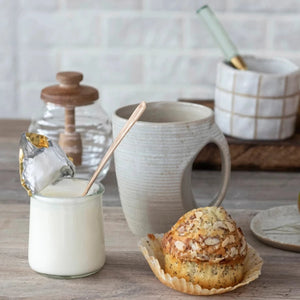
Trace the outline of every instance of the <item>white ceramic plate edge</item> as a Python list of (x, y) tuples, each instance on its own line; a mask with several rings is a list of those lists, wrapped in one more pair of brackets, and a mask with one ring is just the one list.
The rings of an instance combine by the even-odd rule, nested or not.
[(282, 249), (291, 251), (300, 252), (300, 245), (296, 244), (293, 244), (282, 242), (275, 240), (271, 239), (265, 235), (261, 234), (256, 227), (260, 226), (255, 223), (259, 222), (259, 218), (264, 215), (266, 215), (269, 211), (274, 210), (278, 210), (281, 208), (285, 210), (293, 209), (297, 211), (298, 211), (297, 206), (298, 205), (286, 205), (284, 206), (275, 207), (265, 210), (264, 210), (256, 214), (252, 219), (250, 224), (250, 228), (255, 237), (256, 237), (261, 241), (265, 243), (274, 247)]

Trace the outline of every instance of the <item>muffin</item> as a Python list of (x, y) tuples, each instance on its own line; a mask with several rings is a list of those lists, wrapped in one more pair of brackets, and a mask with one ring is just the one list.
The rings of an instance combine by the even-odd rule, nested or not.
[(245, 258), (247, 254), (247, 243), (241, 230), (222, 207), (206, 207), (192, 210), (182, 216), (172, 228), (163, 236), (161, 244), (165, 263), (165, 271), (171, 275), (180, 278), (184, 278), (188, 281), (194, 284), (198, 284), (203, 288), (209, 289), (216, 288), (223, 288), (236, 285), (243, 279)]

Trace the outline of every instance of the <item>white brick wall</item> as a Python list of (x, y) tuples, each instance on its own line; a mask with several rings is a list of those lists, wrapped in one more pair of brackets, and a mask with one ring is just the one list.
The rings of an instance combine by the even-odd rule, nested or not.
[(216, 66), (222, 55), (201, 21), (195, 14), (196, 9), (208, 2), (242, 53), (269, 56), (285, 56), (300, 65), (300, 0), (289, 0), (281, 1), (263, 0), (259, 1), (247, 0), (87, 0), (0, 0), (0, 118), (30, 118), (39, 111), (42, 103), (39, 98), (40, 90), (47, 85), (54, 84), (56, 72), (64, 70), (76, 70), (84, 73), (84, 83), (93, 85), (99, 89), (103, 106), (110, 115), (119, 106), (142, 101), (157, 101), (161, 100), (174, 101), (181, 97), (198, 98), (213, 97)]
[(107, 20), (107, 47), (124, 47), (147, 48), (158, 48), (169, 49), (182, 47), (182, 26), (183, 20), (179, 17), (171, 18), (147, 16), (133, 16), (129, 17), (112, 17)]

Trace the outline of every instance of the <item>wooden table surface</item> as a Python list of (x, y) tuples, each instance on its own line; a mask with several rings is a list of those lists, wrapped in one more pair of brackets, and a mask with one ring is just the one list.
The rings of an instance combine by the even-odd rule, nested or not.
[[(26, 130), (29, 121), (16, 121), (0, 120), (0, 299), (20, 298), (25, 299), (182, 299), (194, 297), (180, 293), (165, 286), (156, 279), (137, 247), (137, 239), (128, 229), (120, 204), (114, 172), (110, 172), (103, 182), (106, 188), (106, 192), (104, 196), (104, 217), (106, 252), (106, 263), (101, 271), (94, 275), (86, 278), (70, 280), (64, 280), (52, 279), (41, 276), (30, 269), (27, 260), (29, 205), (29, 199), (19, 183), (18, 170), (18, 144), (20, 133)], [(257, 280), (246, 286), (226, 294), (206, 297), (210, 299), (300, 299), (300, 254), (273, 248), (262, 243), (255, 238), (250, 231), (249, 226), (252, 217), (260, 210), (280, 205), (295, 204), (297, 195), (300, 189), (300, 173), (238, 172), (233, 172), (229, 189), (223, 204), (244, 231), (247, 240), (259, 253), (263, 259), (264, 263), (261, 276)], [(219, 172), (211, 171), (198, 171), (193, 173), (192, 183), (196, 200), (199, 205), (205, 205), (216, 191), (220, 176)]]

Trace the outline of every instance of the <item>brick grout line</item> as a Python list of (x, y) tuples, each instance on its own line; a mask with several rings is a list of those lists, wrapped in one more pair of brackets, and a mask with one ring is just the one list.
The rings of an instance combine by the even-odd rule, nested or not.
[(263, 48), (266, 49), (267, 49), (268, 32), (268, 22), (269, 21), (265, 20), (263, 22), (264, 31), (264, 35)]
[(143, 85), (143, 86), (147, 84), (147, 78), (146, 74), (147, 64), (147, 57), (143, 55), (141, 59), (142, 59), (141, 68), (141, 72), (142, 76), (141, 85)]
[[(112, 10), (90, 9), (73, 9), (64, 7), (63, 0), (59, 1), (58, 9), (49, 11), (45, 10), (27, 10), (22, 13), (29, 14), (53, 14), (57, 13), (62, 14), (96, 14), (102, 16), (111, 17), (113, 18), (118, 17), (137, 18), (135, 17), (156, 18), (163, 18), (167, 19), (178, 18), (188, 18), (195, 19), (199, 18), (196, 14), (196, 10), (184, 11), (167, 11), (169, 10), (161, 11), (133, 10), (123, 10), (118, 11)], [(262, 13), (245, 13), (223, 12), (217, 11), (216, 13), (217, 17), (221, 20), (253, 20), (266, 20), (266, 14)], [(279, 20), (288, 21), (299, 20), (299, 12), (294, 14), (280, 15), (267, 16), (277, 21)]]
[[(162, 84), (145, 83), (147, 82), (140, 84), (129, 84), (131, 83), (123, 84), (118, 83), (116, 84), (106, 84), (102, 87), (105, 88), (114, 89), (116, 88), (124, 90), (134, 90), (147, 88), (152, 89), (154, 89), (158, 91), (167, 91), (171, 89), (174, 89), (174, 83)], [(192, 84), (188, 84), (182, 83), (184, 84), (176, 84), (176, 87), (183, 88), (187, 88), (191, 91), (195, 91), (204, 90), (209, 91), (214, 88), (214, 85), (206, 85)], [(53, 85), (53, 82), (45, 81), (32, 81), (27, 83), (25, 81), (22, 85), (22, 88), (28, 89), (37, 88), (48, 85), (52, 83)], [(87, 84), (98, 84), (98, 82), (94, 80), (89, 80)]]
[(13, 62), (14, 82), (14, 86), (13, 84), (14, 91), (13, 95), (14, 99), (13, 98), (14, 103), (13, 107), (17, 116), (19, 113), (19, 107), (18, 103), (19, 95), (19, 66), (19, 61), (18, 57), (19, 57), (18, 37), (19, 17), (19, 3), (18, 1), (14, 1), (14, 5), (12, 14), (15, 21), (13, 26), (14, 30), (12, 41), (13, 45)]
[(101, 17), (100, 18), (101, 33), (102, 35), (101, 44), (101, 48), (107, 49), (108, 47), (108, 19), (105, 15)]
[(148, 10), (147, 9), (148, 5), (148, 1), (146, 0), (139, 0), (142, 1), (142, 11)]
[[(142, 9), (130, 9), (118, 10), (110, 9), (90, 8), (71, 8), (66, 6), (66, 2), (63, 0), (58, 0), (58, 10), (49, 11), (52, 12), (59, 11), (63, 13), (66, 12), (70, 13), (74, 12), (79, 13), (93, 13), (104, 14), (108, 16), (126, 16), (128, 17), (141, 16), (145, 17), (150, 16), (156, 17), (158, 16), (167, 18), (182, 17), (190, 17), (197, 18), (196, 13), (196, 9), (184, 10), (185, 11), (179, 10), (171, 11), (167, 9), (163, 10), (153, 10), (147, 9), (145, 4), (145, 0), (143, 2)], [(232, 11), (231, 8), (232, 2), (227, 2), (227, 9), (224, 11), (216, 10), (216, 14), (218, 18), (224, 18), (232, 20), (233, 18), (238, 19), (265, 19), (266, 17), (271, 18), (275, 20), (285, 20), (283, 21), (298, 20), (299, 18), (299, 12), (286, 12), (276, 13), (258, 12), (236, 11)], [(27, 12), (47, 12), (47, 10), (32, 9), (28, 9)]]
[[(109, 47), (107, 46), (104, 48), (97, 46), (85, 47), (87, 46), (75, 46), (71, 47), (63, 46), (58, 47), (54, 47), (59, 50), (63, 50), (74, 54), (82, 52), (89, 54), (110, 55), (110, 54), (115, 55), (127, 54), (128, 55), (146, 55), (177, 56), (204, 57), (202, 56), (213, 57), (218, 57), (222, 60), (222, 54), (218, 48), (188, 49), (183, 49), (179, 48), (175, 49), (171, 48), (166, 49), (158, 48), (151, 48), (143, 47), (139, 48), (135, 47)], [(39, 50), (43, 50), (45, 48), (39, 48)]]
[(188, 49), (188, 42), (187, 38), (189, 35), (189, 31), (188, 20), (187, 18), (183, 18), (182, 21), (182, 39), (181, 43), (182, 49)]
[(57, 51), (55, 51), (56, 59), (56, 70), (59, 71), (63, 71), (62, 68), (62, 53)]
[(232, 11), (233, 7), (233, 5), (232, 1), (237, 1), (235, 0), (226, 0), (226, 4), (225, 7), (226, 11)]
[[(67, 51), (71, 53), (82, 52), (97, 53), (102, 55), (109, 54), (125, 54), (123, 53), (134, 55), (134, 54), (149, 55), (172, 55), (177, 56), (181, 55), (183, 56), (200, 57), (204, 56), (211, 57), (218, 57), (222, 59), (222, 54), (217, 47), (211, 48), (195, 48), (183, 49), (179, 48), (175, 49), (171, 48), (166, 49), (160, 48), (143, 47), (139, 48), (135, 47), (114, 47), (90, 46), (90, 47), (78, 45), (70, 46), (58, 46), (52, 47), (52, 50), (62, 50)], [(290, 51), (284, 50), (262, 49), (259, 54), (254, 54), (261, 57), (283, 56), (281, 57), (300, 59), (300, 52), (295, 50)], [(244, 54), (253, 52), (256, 53), (255, 49), (238, 48)], [(38, 48), (31, 46), (30, 49), (39, 50), (44, 50), (45, 48), (49, 48), (49, 46), (42, 47)]]
[(67, 7), (66, 6), (65, 0), (58, 0), (58, 10), (63, 10)]
[[(55, 50), (56, 56), (56, 66), (57, 72), (59, 71), (63, 71), (62, 64), (62, 53), (61, 51), (57, 51), (57, 49)], [(64, 11), (64, 10), (66, 6), (65, 0), (58, 0), (58, 11)]]
[[(62, 12), (79, 12), (83, 14), (90, 12), (105, 14), (109, 16), (123, 16), (132, 17), (137, 16), (150, 17), (148, 16), (159, 17), (171, 18), (178, 17), (190, 17), (197, 18), (196, 9), (187, 10), (183, 11), (177, 10), (178, 11), (162, 10), (134, 9), (122, 10), (104, 9), (102, 10), (98, 8), (93, 9), (81, 8), (69, 8), (65, 6), (65, 2), (62, 0), (60, 0), (58, 8)], [(282, 13), (272, 14), (264, 12), (253, 12), (227, 11), (218, 11), (217, 9), (216, 14), (218, 18), (220, 18), (233, 19), (231, 18), (240, 19), (265, 19), (266, 17), (271, 18), (275, 20), (283, 20), (288, 21), (293, 19), (298, 20), (299, 18), (299, 12), (291, 13)], [(28, 11), (36, 12), (37, 10), (33, 9)]]
[[(142, 48), (132, 47), (114, 47), (95, 45), (96, 46), (75, 45), (71, 46), (63, 45), (58, 46), (51, 46), (51, 51), (66, 51), (72, 53), (86, 52), (91, 54), (96, 53), (101, 55), (110, 54), (120, 55), (118, 54), (139, 55), (167, 55), (182, 56), (201, 57), (205, 56), (210, 57), (218, 57), (222, 59), (222, 54), (217, 47), (211, 48), (177, 48), (175, 49), (170, 47), (166, 49), (162, 48), (140, 47)], [(279, 56), (287, 58), (296, 59), (300, 59), (300, 52), (295, 50), (288, 51), (286, 50), (262, 49), (257, 53), (258, 48), (254, 49), (239, 48), (240, 52), (244, 54), (256, 55), (260, 57), (268, 57)], [(49, 49), (48, 45), (40, 47), (32, 46), (21, 46), (24, 48), (21, 50), (32, 50), (41, 51), (45, 50), (45, 48)]]
[(274, 29), (274, 22), (271, 18), (271, 20), (267, 20), (266, 35), (265, 47), (266, 49), (270, 49), (271, 50), (273, 46)]

